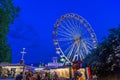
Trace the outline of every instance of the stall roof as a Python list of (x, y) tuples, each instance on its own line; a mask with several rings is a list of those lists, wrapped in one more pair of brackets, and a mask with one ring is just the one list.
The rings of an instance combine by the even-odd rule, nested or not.
[(4, 62), (0, 63), (1, 68), (3, 66), (24, 66), (24, 64), (12, 64), (7, 62)]

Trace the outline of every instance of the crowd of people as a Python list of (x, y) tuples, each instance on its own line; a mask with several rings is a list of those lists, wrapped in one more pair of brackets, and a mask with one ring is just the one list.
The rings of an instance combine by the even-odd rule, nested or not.
[(0, 78), (4, 79), (5, 78), (9, 78), (7, 77), (11, 78), (14, 78), (16, 73), (16, 71), (12, 69), (11, 70), (5, 69), (1, 69), (0, 72)]
[[(64, 77), (59, 77), (59, 76), (56, 71), (51, 71), (51, 72), (48, 70), (45, 71), (45, 70), (37, 72), (35, 71), (30, 70), (19, 72), (21, 73), (17, 73), (14, 69), (9, 70), (7, 69), (4, 69), (0, 70), (0, 80), (1, 78), (4, 79), (10, 79), (10, 78), (14, 80), (71, 80), (69, 79)], [(76, 70), (74, 73), (74, 78), (70, 79), (72, 80), (84, 80), (86, 79), (82, 78), (82, 73)], [(96, 76), (93, 76), (92, 80), (97, 80)]]
[(55, 72), (52, 73), (48, 72), (41, 72), (43, 73), (39, 72), (34, 72), (31, 71), (23, 73), (22, 72), (15, 77), (15, 80), (70, 80), (68, 79), (58, 77), (57, 73)]

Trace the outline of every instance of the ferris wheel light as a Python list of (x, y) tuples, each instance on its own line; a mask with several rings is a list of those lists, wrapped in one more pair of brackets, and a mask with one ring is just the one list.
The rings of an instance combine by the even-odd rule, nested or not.
[(97, 40), (92, 41), (95, 43), (96, 41)]
[(60, 51), (57, 50), (56, 53), (59, 54), (60, 54)]
[(59, 43), (55, 41), (54, 44), (55, 45), (57, 45)]
[(57, 24), (60, 24), (60, 20), (59, 21), (58, 19)]
[(70, 17), (70, 15), (68, 14), (66, 14), (66, 17)]
[(85, 27), (89, 26), (87, 25), (89, 24), (84, 24)]
[(94, 37), (94, 34), (91, 34), (91, 37)]
[(85, 21), (82, 19), (80, 19), (80, 22), (83, 23)]
[(56, 26), (55, 24), (54, 29), (57, 29), (57, 25)]
[(63, 62), (66, 60), (62, 58), (61, 57), (60, 61)]
[(75, 18), (76, 20), (80, 20), (78, 16), (75, 16), (71, 18)]
[(90, 31), (92, 29), (89, 28), (86, 30)]
[(60, 48), (56, 48), (56, 50), (60, 50)]
[(98, 46), (94, 46), (95, 50), (97, 47)]
[(76, 15), (72, 14), (71, 13), (71, 17), (74, 17)]
[(60, 17), (62, 18), (62, 20), (66, 17), (64, 16)]

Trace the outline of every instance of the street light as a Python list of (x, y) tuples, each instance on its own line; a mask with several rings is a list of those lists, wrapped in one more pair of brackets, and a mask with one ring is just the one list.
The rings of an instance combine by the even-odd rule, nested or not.
[(27, 48), (23, 48), (21, 52), (22, 56), (21, 59), (20, 64), (24, 64), (24, 54), (26, 53), (25, 50)]
[(27, 48), (23, 48), (21, 52), (22, 56), (21, 59), (20, 64), (23, 64), (23, 80), (25, 80), (26, 76), (25, 78), (25, 71), (24, 58), (24, 54), (26, 53), (25, 50)]

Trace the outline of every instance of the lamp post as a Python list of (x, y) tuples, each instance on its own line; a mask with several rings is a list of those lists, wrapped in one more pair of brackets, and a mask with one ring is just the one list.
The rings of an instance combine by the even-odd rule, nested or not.
[(23, 48), (21, 53), (22, 55), (20, 64), (24, 64), (24, 55), (26, 52), (25, 53), (25, 48)]
[(22, 55), (21, 61), (22, 60), (24, 60), (24, 55), (26, 52), (25, 53), (25, 48), (23, 48), (21, 53)]
[(26, 52), (25, 53), (25, 48), (23, 48), (21, 52), (22, 55), (20, 64), (23, 64), (23, 80), (25, 80), (25, 70), (24, 59), (24, 55)]

